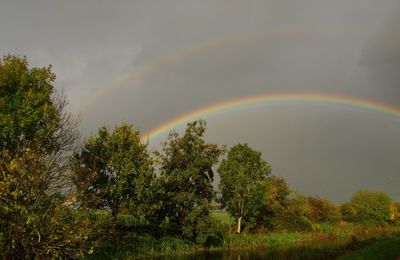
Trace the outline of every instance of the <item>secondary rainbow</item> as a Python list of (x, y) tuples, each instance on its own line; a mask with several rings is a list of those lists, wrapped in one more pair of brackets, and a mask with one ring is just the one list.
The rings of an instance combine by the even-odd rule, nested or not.
[(283, 104), (289, 102), (309, 102), (325, 104), (330, 104), (343, 105), (358, 108), (370, 110), (398, 117), (400, 117), (400, 107), (375, 101), (374, 100), (328, 94), (312, 93), (277, 93), (273, 94), (269, 94), (237, 98), (206, 106), (177, 117), (155, 128), (144, 134), (144, 138), (148, 138), (150, 140), (160, 135), (165, 132), (191, 120), (198, 119), (220, 111), (229, 110), (240, 107), (250, 106), (260, 104), (271, 104), (269, 103)]
[(246, 39), (245, 36), (251, 36), (260, 34), (260, 32), (251, 32), (253, 33), (241, 34), (237, 36), (230, 37), (226, 37), (212, 38), (204, 42), (198, 43), (185, 48), (180, 49), (161, 55), (155, 59), (140, 66), (119, 77), (113, 80), (108, 84), (104, 86), (97, 91), (75, 107), (74, 110), (76, 112), (80, 112), (88, 106), (89, 106), (96, 100), (102, 96), (105, 96), (106, 94), (114, 91), (144, 74), (152, 70), (165, 64), (167, 64), (176, 60), (187, 58), (186, 56), (194, 55), (198, 53), (203, 50), (216, 46)]
[(81, 112), (86, 108), (90, 106), (99, 98), (120, 88), (128, 83), (133, 81), (161, 66), (177, 61), (186, 59), (192, 56), (200, 55), (202, 52), (211, 48), (228, 44), (239, 43), (243, 41), (253, 41), (261, 37), (268, 35), (292, 36), (297, 34), (309, 32), (301, 28), (291, 28), (275, 30), (266, 30), (245, 32), (235, 35), (211, 38), (205, 41), (183, 48), (177, 49), (171, 52), (162, 55), (122, 75), (99, 89), (85, 99), (75, 107), (73, 107), (73, 111), (77, 113)]

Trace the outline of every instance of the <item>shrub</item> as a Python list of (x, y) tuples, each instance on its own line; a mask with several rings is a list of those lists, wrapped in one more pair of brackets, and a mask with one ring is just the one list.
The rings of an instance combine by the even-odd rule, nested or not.
[(381, 192), (377, 192), (367, 191), (359, 191), (354, 194), (351, 199), (350, 204), (354, 209), (356, 213), (354, 220), (359, 222), (376, 223), (376, 224), (385, 223), (389, 222), (391, 218), (391, 209), (392, 201), (390, 197), (385, 193)]
[(307, 203), (308, 209), (307, 214), (308, 218), (314, 222), (335, 222), (339, 220), (340, 218), (340, 212), (338, 207), (330, 201), (328, 200), (316, 197), (308, 197)]
[(354, 221), (357, 215), (356, 209), (350, 204), (352, 203), (346, 202), (340, 206), (340, 211), (342, 219), (346, 221)]
[(303, 231), (312, 229), (313, 222), (311, 220), (308, 216), (309, 215), (308, 211), (309, 211), (307, 203), (307, 197), (302, 195), (294, 195), (296, 196), (288, 200), (286, 209), (281, 212), (275, 216), (273, 218), (271, 222), (274, 229), (280, 230)]
[(184, 220), (182, 227), (183, 235), (187, 240), (194, 241), (197, 245), (204, 246), (214, 246), (221, 245), (224, 239), (225, 233), (225, 229), (222, 223), (216, 218), (209, 214), (209, 209), (205, 206), (201, 206), (192, 210)]

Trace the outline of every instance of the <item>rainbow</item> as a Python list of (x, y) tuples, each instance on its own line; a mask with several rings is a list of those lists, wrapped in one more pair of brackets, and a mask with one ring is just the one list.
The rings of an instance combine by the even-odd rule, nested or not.
[(182, 59), (186, 58), (187, 56), (194, 55), (198, 53), (203, 50), (216, 46), (229, 43), (231, 42), (235, 42), (248, 39), (243, 36), (247, 36), (250, 38), (262, 33), (258, 32), (251, 32), (253, 33), (242, 34), (237, 36), (229, 37), (224, 37), (212, 38), (204, 42), (193, 45), (164, 54), (151, 61), (144, 64), (123, 75), (118, 78), (113, 80), (108, 84), (104, 86), (90, 96), (83, 102), (79, 104), (74, 108), (74, 112), (80, 112), (87, 107), (88, 107), (101, 97), (106, 95), (111, 92), (138, 78), (148, 72), (156, 68), (169, 63)]
[(209, 105), (179, 116), (158, 126), (144, 134), (144, 138), (150, 140), (186, 122), (210, 115), (216, 112), (227, 111), (235, 108), (255, 105), (260, 104), (270, 104), (275, 103), (280, 104), (290, 102), (309, 102), (327, 104), (343, 105), (358, 108), (371, 110), (397, 117), (400, 117), (400, 107), (388, 104), (381, 103), (373, 100), (329, 94), (311, 93), (277, 93), (273, 94), (267, 94), (254, 96), (250, 96), (233, 99), (214, 104)]
[(135, 80), (161, 66), (197, 55), (201, 54), (202, 52), (211, 48), (227, 44), (239, 43), (245, 41), (253, 41), (265, 36), (270, 35), (290, 36), (307, 32), (309, 31), (303, 29), (294, 27), (294, 28), (275, 30), (264, 30), (240, 33), (236, 35), (211, 38), (203, 42), (169, 52), (160, 56), (153, 60), (144, 64), (113, 80), (109, 83), (105, 85), (78, 104), (72, 108), (74, 113), (80, 113), (86, 108), (91, 106), (96, 100), (120, 88), (130, 82)]

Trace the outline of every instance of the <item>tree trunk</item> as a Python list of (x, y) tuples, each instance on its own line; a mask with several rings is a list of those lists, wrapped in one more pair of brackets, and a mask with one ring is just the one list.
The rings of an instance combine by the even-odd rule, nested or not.
[(241, 223), (242, 217), (241, 215), (238, 219), (237, 233), (241, 233)]
[(238, 219), (237, 233), (241, 233), (241, 225), (244, 212), (244, 202), (243, 202), (239, 204), (240, 208), (240, 215)]
[(114, 212), (112, 212), (112, 228), (114, 233), (116, 232), (117, 220), (117, 214)]
[(116, 232), (117, 224), (117, 217), (119, 209), (119, 206), (118, 201), (114, 201), (114, 204), (112, 210), (111, 208), (112, 222), (112, 226), (114, 234)]

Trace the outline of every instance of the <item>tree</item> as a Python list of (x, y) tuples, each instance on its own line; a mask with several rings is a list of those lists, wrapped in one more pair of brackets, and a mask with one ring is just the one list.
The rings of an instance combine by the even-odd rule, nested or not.
[[(76, 229), (80, 226), (71, 224), (72, 219), (61, 217), (69, 209), (63, 206), (68, 192), (69, 157), (75, 148), (76, 142), (78, 138), (77, 123), (64, 109), (67, 103), (65, 98), (61, 95), (56, 95), (52, 84), (56, 77), (50, 67), (29, 69), (27, 59), (9, 55), (4, 57), (0, 64), (0, 229), (3, 237), (4, 251), (4, 257), (31, 258), (63, 257), (80, 254), (80, 249), (77, 245), (85, 235), (83, 230)], [(73, 237), (69, 232), (76, 232)]]
[(265, 188), (265, 198), (263, 208), (264, 208), (263, 212), (259, 217), (260, 220), (258, 222), (271, 227), (273, 219), (279, 215), (284, 211), (287, 206), (288, 202), (288, 197), (290, 193), (289, 187), (287, 183), (283, 178), (276, 176), (270, 176), (264, 181), (263, 185)]
[(334, 222), (339, 220), (340, 218), (340, 212), (338, 207), (330, 201), (329, 200), (316, 197), (308, 197), (307, 205), (308, 205), (308, 218), (314, 222), (319, 222), (330, 221)]
[(261, 158), (261, 152), (255, 151), (246, 144), (237, 144), (231, 148), (226, 159), (222, 160), (221, 164), (218, 170), (221, 179), (220, 180), (219, 188), (222, 196), (220, 198), (222, 205), (226, 207), (229, 213), (237, 219), (237, 232), (240, 233), (241, 229), (242, 220), (250, 218), (252, 214), (257, 214), (258, 209), (262, 208), (263, 202), (259, 199), (265, 197), (265, 189), (263, 185), (264, 182), (271, 173), (271, 168), (269, 164)]
[(391, 222), (396, 223), (396, 224), (400, 223), (400, 203), (394, 202), (393, 202), (391, 206), (391, 216), (390, 218)]
[(76, 222), (70, 208), (64, 206), (65, 197), (62, 193), (51, 191), (51, 182), (45, 180), (43, 174), (48, 166), (42, 162), (43, 155), (27, 149), (20, 157), (11, 159), (6, 151), (1, 154), (0, 165), (1, 178), (0, 183), (0, 214), (1, 218), (0, 222), (2, 235), (4, 236), (4, 259), (13, 258), (19, 259), (26, 258), (36, 259), (82, 257), (85, 250), (85, 244), (91, 234), (92, 223), (86, 219)]
[(283, 211), (279, 212), (273, 219), (273, 224), (274, 228), (282, 230), (289, 230), (298, 231), (311, 230), (313, 222), (309, 217), (309, 212), (308, 197), (294, 192), (288, 200), (286, 205)]
[(45, 68), (35, 68), (29, 69), (27, 59), (9, 55), (4, 57), (0, 67), (0, 149), (9, 151), (13, 155), (18, 153), (22, 154), (27, 146), (33, 149), (46, 153), (64, 151), (70, 149), (77, 137), (77, 132), (76, 128), (77, 124), (69, 114), (63, 111), (67, 103), (65, 99), (62, 95), (55, 95), (52, 84), (55, 79), (55, 75), (51, 70), (51, 65)]
[(201, 223), (208, 220), (210, 206), (210, 202), (214, 199), (214, 192), (212, 184), (214, 176), (212, 168), (218, 161), (220, 155), (224, 152), (224, 148), (212, 143), (206, 143), (204, 136), (206, 125), (205, 121), (201, 120), (189, 123), (182, 137), (177, 132), (172, 131), (169, 136), (168, 141), (164, 143), (162, 150), (158, 155), (160, 166), (160, 176), (159, 181), (163, 191), (163, 197), (164, 199), (162, 209), (164, 217), (169, 221), (169, 225), (172, 231), (182, 235), (189, 239), (195, 239), (200, 236), (203, 231), (195, 227), (205, 226)]
[(340, 206), (340, 211), (342, 219), (346, 221), (353, 221), (356, 217), (357, 213), (355, 208), (354, 208), (350, 202), (346, 202)]
[(145, 202), (147, 192), (152, 184), (155, 177), (152, 164), (153, 162), (147, 150), (147, 144), (141, 142), (140, 133), (130, 125), (124, 123), (116, 127), (112, 133), (105, 127), (100, 127), (96, 136), (92, 136), (88, 139), (81, 152), (74, 155), (74, 173), (73, 180), (77, 189), (76, 197), (81, 206), (88, 208), (105, 209), (111, 209), (112, 222), (115, 229), (117, 219), (117, 215), (120, 211), (123, 204), (135, 208), (137, 217), (145, 213), (140, 211)]
[(365, 190), (361, 190), (353, 194), (349, 203), (354, 209), (356, 213), (353, 220), (362, 222), (385, 223), (391, 220), (391, 212), (392, 201), (390, 197), (386, 193), (369, 191)]

